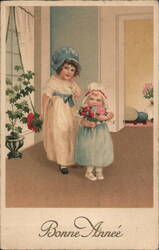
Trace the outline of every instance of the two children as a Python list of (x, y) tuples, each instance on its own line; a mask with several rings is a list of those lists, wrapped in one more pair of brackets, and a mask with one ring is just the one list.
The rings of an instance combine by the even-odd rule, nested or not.
[(43, 124), (44, 138), (44, 147), (46, 151), (48, 159), (52, 161), (56, 161), (59, 165), (60, 170), (62, 174), (69, 174), (68, 166), (72, 165), (76, 162), (83, 166), (86, 166), (86, 172), (85, 176), (90, 180), (93, 181), (97, 179), (101, 180), (104, 179), (102, 172), (103, 167), (110, 165), (113, 160), (113, 147), (111, 137), (106, 122), (113, 117), (113, 113), (108, 113), (106, 109), (106, 96), (104, 87), (102, 85), (95, 83), (90, 84), (79, 113), (81, 118), (80, 121), (80, 126), (77, 133), (76, 109), (75, 105), (77, 99), (81, 96), (81, 91), (74, 79), (80, 72), (79, 54), (74, 49), (70, 48), (60, 48), (54, 54), (52, 60), (52, 65), (57, 74), (51, 77), (47, 83), (42, 98), (42, 107), (43, 111), (42, 114), (44, 122)]

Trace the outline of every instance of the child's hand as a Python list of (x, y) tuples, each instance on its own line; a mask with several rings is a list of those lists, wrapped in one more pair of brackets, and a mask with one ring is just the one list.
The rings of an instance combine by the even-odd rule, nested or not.
[(75, 99), (78, 99), (81, 95), (81, 93), (77, 93), (74, 95)]
[(93, 122), (86, 120), (81, 120), (80, 124), (85, 127), (94, 128), (96, 127), (96, 124), (97, 123)]
[(100, 121), (105, 121), (109, 120), (113, 118), (113, 113), (111, 112), (106, 115), (96, 115), (95, 118)]
[(43, 121), (43, 114), (40, 114), (39, 119)]
[(107, 116), (107, 120), (112, 119), (114, 115), (113, 114), (112, 112), (109, 112)]
[(95, 118), (99, 121), (105, 121), (106, 120), (106, 116), (104, 115), (97, 115), (96, 113)]

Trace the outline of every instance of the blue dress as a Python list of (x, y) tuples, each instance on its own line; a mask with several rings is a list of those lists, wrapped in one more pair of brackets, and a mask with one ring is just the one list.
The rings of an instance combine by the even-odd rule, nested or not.
[(107, 126), (106, 122), (101, 122), (103, 123), (98, 123), (96, 127), (94, 128), (89, 128), (82, 126), (80, 126), (77, 134), (75, 150), (75, 161), (79, 164), (84, 166), (105, 167), (111, 164), (113, 161), (114, 156), (113, 151), (113, 145), (111, 136)]

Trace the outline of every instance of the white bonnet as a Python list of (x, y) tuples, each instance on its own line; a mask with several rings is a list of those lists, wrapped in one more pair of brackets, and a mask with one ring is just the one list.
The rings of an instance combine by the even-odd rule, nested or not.
[(103, 84), (95, 82), (93, 82), (88, 85), (88, 90), (85, 95), (83, 102), (83, 104), (85, 103), (89, 95), (94, 91), (98, 91), (100, 95), (101, 94), (102, 95), (105, 106), (107, 106), (107, 102), (106, 101), (107, 97), (106, 95), (106, 91), (103, 85)]
[(107, 98), (106, 93), (106, 91), (103, 85), (99, 83), (93, 82), (89, 84), (88, 87), (88, 92), (95, 91), (99, 91), (99, 93), (101, 93), (105, 99)]

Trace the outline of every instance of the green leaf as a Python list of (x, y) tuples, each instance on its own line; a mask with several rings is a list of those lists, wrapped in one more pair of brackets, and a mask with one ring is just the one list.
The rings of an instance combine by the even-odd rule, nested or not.
[(26, 94), (24, 90), (23, 89), (19, 92), (21, 93), (24, 98)]
[(7, 86), (8, 85), (12, 85), (12, 84), (11, 80), (7, 78), (6, 81)]
[(19, 86), (18, 85), (14, 85), (13, 89), (16, 91), (19, 91)]
[(14, 93), (13, 89), (9, 88), (7, 88), (6, 91), (6, 95), (14, 94)]
[(11, 120), (14, 120), (15, 119), (15, 115), (13, 111), (9, 110), (6, 112), (8, 116)]
[(28, 74), (24, 73), (21, 75), (24, 79), (28, 79)]
[(24, 112), (28, 113), (30, 111), (29, 107), (25, 106), (22, 108)]
[(39, 118), (40, 116), (40, 114), (36, 113), (35, 114), (35, 118)]
[(15, 132), (11, 132), (10, 135), (11, 139), (15, 139), (19, 138), (19, 133)]
[(15, 132), (16, 131), (20, 133), (22, 133), (22, 128), (19, 126), (15, 128)]
[(27, 124), (27, 118), (25, 117), (23, 117), (20, 121), (25, 124), (26, 122)]
[(28, 104), (26, 100), (23, 100), (21, 103), (21, 105), (26, 106), (28, 106)]
[(30, 86), (28, 91), (31, 93), (36, 90), (35, 89), (32, 85)]
[(22, 81), (23, 85), (27, 86), (28, 85), (28, 81), (23, 81), (23, 83)]
[(19, 93), (17, 93), (15, 97), (16, 101), (17, 100), (21, 98), (21, 94)]
[(17, 71), (22, 70), (22, 67), (17, 65), (13, 68)]
[(34, 75), (34, 73), (33, 72), (29, 70), (30, 71), (27, 71), (28, 76), (28, 80), (32, 79)]
[(16, 98), (10, 98), (9, 103), (10, 101), (10, 105), (11, 104), (16, 102)]
[(22, 104), (20, 103), (16, 103), (15, 105), (17, 108), (18, 109), (22, 109)]
[(9, 132), (12, 128), (12, 125), (8, 123), (6, 123), (5, 126)]
[(19, 118), (19, 119), (23, 116), (23, 112), (21, 110), (17, 110), (16, 112), (15, 110), (15, 118)]

